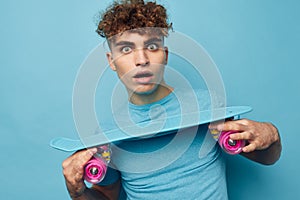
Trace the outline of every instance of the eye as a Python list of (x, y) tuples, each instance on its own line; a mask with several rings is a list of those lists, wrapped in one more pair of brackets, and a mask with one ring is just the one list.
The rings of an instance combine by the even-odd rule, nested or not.
[(147, 47), (148, 50), (153, 51), (157, 50), (158, 49), (158, 45), (153, 43), (151, 45), (150, 43)]
[(131, 52), (132, 50), (132, 48), (128, 46), (123, 47), (121, 48), (121, 52), (127, 54)]

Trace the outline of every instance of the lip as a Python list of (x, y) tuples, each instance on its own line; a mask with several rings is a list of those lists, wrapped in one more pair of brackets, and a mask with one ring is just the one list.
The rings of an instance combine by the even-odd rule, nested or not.
[(136, 83), (143, 84), (148, 84), (153, 82), (152, 80), (154, 76), (152, 72), (148, 71), (140, 71), (136, 73), (133, 77), (133, 78)]

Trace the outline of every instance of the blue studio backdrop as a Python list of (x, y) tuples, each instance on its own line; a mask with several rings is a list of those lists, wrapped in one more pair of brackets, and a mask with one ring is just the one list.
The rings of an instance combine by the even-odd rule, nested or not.
[[(96, 26), (94, 16), (112, 2), (108, 0), (81, 1), (77, 0), (54, 1), (22, 0), (1, 0), (0, 5), (0, 121), (0, 181), (1, 197), (8, 200), (27, 199), (69, 199), (63, 179), (61, 163), (69, 154), (49, 148), (49, 141), (56, 136), (77, 137), (72, 111), (72, 97), (73, 85), (80, 65), (92, 49), (103, 40), (95, 32)], [(300, 34), (299, 17), (300, 2), (295, 0), (278, 1), (268, 0), (226, 0), (209, 0), (175, 1), (161, 0), (169, 11), (170, 19), (174, 25), (174, 29), (192, 38), (204, 47), (217, 65), (224, 82), (228, 102), (232, 105), (250, 105), (255, 109), (244, 117), (255, 120), (273, 122), (278, 128), (282, 136), (283, 150), (281, 159), (274, 166), (264, 166), (247, 160), (240, 156), (227, 156), (228, 162), (227, 167), (229, 196), (231, 200), (248, 199), (266, 200), (297, 199), (300, 194), (298, 187), (300, 178), (299, 167), (300, 161), (298, 143), (300, 136), (297, 132), (299, 123), (300, 81), (298, 77), (300, 64), (299, 58)]]

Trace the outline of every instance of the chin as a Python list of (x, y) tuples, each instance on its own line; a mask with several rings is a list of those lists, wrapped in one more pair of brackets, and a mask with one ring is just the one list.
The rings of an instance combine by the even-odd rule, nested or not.
[(157, 87), (156, 83), (155, 85), (151, 85), (141, 86), (137, 88), (132, 92), (139, 95), (149, 95), (156, 91)]

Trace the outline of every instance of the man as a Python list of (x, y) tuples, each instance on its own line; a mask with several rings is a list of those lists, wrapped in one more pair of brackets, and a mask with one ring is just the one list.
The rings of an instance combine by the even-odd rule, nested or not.
[[(165, 107), (167, 113), (172, 112), (176, 113), (177, 102), (174, 93), (174, 88), (166, 83), (164, 79), (164, 67), (168, 60), (168, 49), (164, 45), (164, 39), (172, 25), (167, 22), (166, 11), (164, 7), (152, 2), (146, 3), (142, 0), (129, 0), (119, 3), (115, 2), (102, 16), (97, 32), (102, 36), (107, 38), (111, 52), (107, 53), (107, 58), (111, 68), (115, 71), (127, 90), (129, 102), (129, 109), (134, 123), (151, 120), (149, 116), (150, 106), (158, 104)], [(184, 155), (180, 155), (174, 160), (164, 167), (154, 170), (136, 172), (123, 170), (133, 161), (135, 165), (142, 164), (143, 160), (130, 157), (117, 149), (113, 153), (113, 165), (109, 169), (104, 181), (89, 188), (85, 184), (83, 179), (84, 171), (84, 166), (96, 152), (96, 148), (77, 152), (63, 162), (63, 172), (65, 177), (67, 188), (72, 199), (118, 199), (123, 187), (128, 199), (227, 199), (224, 161), (220, 152), (220, 148), (217, 144), (204, 158), (200, 158), (195, 151), (203, 141), (203, 136), (208, 127), (203, 125), (197, 129), (196, 135)], [(281, 151), (281, 144), (279, 134), (276, 128), (271, 124), (244, 119), (212, 124), (208, 128), (220, 131), (233, 130), (239, 132), (231, 135), (231, 139), (236, 140), (245, 139), (248, 143), (243, 149), (242, 155), (254, 161), (264, 164), (272, 164), (279, 159)], [(168, 143), (174, 136), (168, 135), (154, 138), (123, 142), (117, 145), (120, 148), (139, 153), (153, 151), (153, 146), (160, 146)], [(190, 133), (188, 129), (182, 140), (188, 138)], [(178, 144), (178, 149), (182, 148), (181, 144)]]

